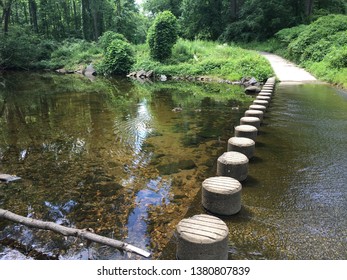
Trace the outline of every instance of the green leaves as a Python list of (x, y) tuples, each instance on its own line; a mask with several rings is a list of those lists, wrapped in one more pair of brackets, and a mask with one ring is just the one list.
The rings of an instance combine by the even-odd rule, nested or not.
[(135, 61), (133, 51), (130, 44), (122, 40), (117, 39), (112, 41), (110, 45), (106, 49), (106, 51), (102, 62), (99, 68), (100, 72), (101, 72), (107, 75), (121, 75), (129, 73), (130, 70)]
[(152, 58), (159, 61), (163, 61), (171, 57), (172, 49), (173, 46), (176, 42), (178, 38), (178, 31), (177, 20), (175, 16), (169, 11), (164, 11), (157, 16), (153, 24), (150, 28), (148, 32), (147, 38), (147, 42), (150, 48), (150, 54)]

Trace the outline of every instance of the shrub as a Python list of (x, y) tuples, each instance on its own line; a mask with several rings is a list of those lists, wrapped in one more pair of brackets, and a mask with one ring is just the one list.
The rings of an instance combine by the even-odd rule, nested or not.
[(169, 11), (164, 11), (157, 16), (153, 23), (148, 32), (147, 39), (150, 49), (150, 54), (152, 58), (159, 61), (163, 61), (167, 59), (171, 56), (172, 52), (172, 47), (176, 42), (178, 38), (177, 33), (178, 33), (177, 20), (175, 16)]
[(343, 68), (347, 68), (347, 46), (344, 46), (340, 48), (333, 48), (331, 52), (328, 54), (326, 59), (329, 64), (330, 67), (333, 68), (339, 69)]
[(98, 67), (98, 71), (104, 74), (109, 75), (121, 75), (129, 73), (129, 72), (135, 61), (133, 51), (130, 44), (122, 40), (117, 39), (113, 40), (107, 48), (103, 59), (101, 63)]
[(46, 63), (46, 67), (56, 69), (62, 67), (74, 69), (75, 68), (79, 68), (80, 65), (86, 65), (90, 63), (99, 58), (101, 54), (101, 50), (97, 46), (95, 42), (88, 42), (84, 40), (78, 39), (70, 39), (66, 40), (59, 44), (55, 51), (51, 55), (50, 61)]
[(98, 42), (98, 44), (105, 52), (107, 48), (111, 43), (111, 42), (117, 39), (120, 40), (128, 42), (124, 35), (111, 31), (106, 31), (103, 35), (99, 37)]
[(289, 44), (288, 48), (291, 58), (299, 62), (302, 62), (302, 56), (304, 52), (307, 47), (315, 44), (322, 39), (327, 38), (333, 35), (338, 32), (347, 30), (347, 15), (329, 15), (320, 18), (305, 28), (301, 34), (294, 40)]
[(35, 68), (39, 68), (39, 61), (50, 57), (52, 51), (56, 48), (54, 41), (44, 40), (37, 35), (30, 31), (24, 28), (13, 26), (10, 30), (7, 36), (0, 34), (0, 68), (20, 69)]

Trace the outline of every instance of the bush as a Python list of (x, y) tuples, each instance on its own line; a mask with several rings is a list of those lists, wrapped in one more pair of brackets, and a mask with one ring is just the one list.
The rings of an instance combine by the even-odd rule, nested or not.
[(127, 43), (127, 40), (124, 35), (111, 31), (106, 31), (103, 35), (99, 37), (98, 42), (98, 44), (105, 52), (107, 48), (111, 43), (111, 42), (118, 39), (119, 40), (126, 41)]
[(326, 60), (331, 68), (341, 69), (342, 68), (347, 68), (347, 46), (344, 46), (340, 48), (333, 48), (331, 52), (327, 55)]
[(289, 44), (288, 49), (291, 58), (298, 62), (302, 62), (304, 58), (302, 56), (306, 48), (315, 44), (319, 41), (325, 38), (329, 40), (329, 37), (337, 33), (338, 32), (347, 30), (347, 16), (343, 15), (329, 15), (320, 18), (306, 27), (300, 35), (294, 40)]
[(163, 61), (171, 57), (172, 52), (172, 48), (176, 42), (178, 38), (178, 31), (177, 20), (175, 16), (169, 11), (164, 11), (157, 16), (153, 23), (148, 32), (147, 38), (147, 42), (150, 48), (150, 54), (152, 58), (159, 61)]
[(164, 63), (160, 63), (150, 58), (146, 53), (144, 46), (136, 46), (137, 54), (137, 61), (132, 70), (138, 70), (142, 69), (149, 70), (154, 70), (154, 73), (177, 76), (198, 76), (202, 75), (207, 76), (232, 80), (239, 80), (243, 77), (248, 76), (254, 76), (257, 80), (262, 81), (273, 75), (273, 71), (268, 61), (257, 53), (252, 51), (245, 50), (237, 47), (224, 44), (222, 45), (215, 42), (197, 40), (195, 41), (184, 40), (180, 39), (174, 48), (172, 57)]
[(45, 63), (47, 68), (55, 69), (63, 67), (71, 69), (78, 69), (81, 65), (85, 66), (89, 64), (95, 60), (99, 59), (102, 51), (97, 46), (95, 42), (88, 42), (84, 40), (78, 39), (68, 39), (59, 44), (55, 51), (51, 55), (50, 60)]
[(14, 26), (9, 31), (8, 35), (0, 34), (0, 68), (17, 69), (24, 69), (39, 68), (39, 62), (44, 59), (48, 59), (55, 48), (55, 42), (48, 40), (44, 40), (37, 35), (26, 29)]
[(130, 44), (122, 40), (117, 39), (113, 40), (107, 48), (103, 59), (101, 63), (98, 67), (98, 71), (104, 74), (109, 75), (121, 75), (129, 73), (129, 72), (135, 61), (133, 51)]

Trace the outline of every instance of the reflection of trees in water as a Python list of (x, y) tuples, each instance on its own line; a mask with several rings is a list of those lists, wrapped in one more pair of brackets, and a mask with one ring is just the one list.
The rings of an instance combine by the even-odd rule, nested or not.
[[(44, 76), (27, 75), (18, 77), (22, 83), (17, 83), (13, 80), (8, 81), (6, 90), (1, 96), (6, 102), (0, 103), (2, 114), (0, 119), (1, 133), (0, 155), (3, 172), (20, 175), (23, 180), (4, 190), (3, 207), (22, 215), (31, 214), (40, 219), (51, 220), (80, 228), (93, 228), (96, 233), (121, 239), (127, 239), (139, 246), (150, 246), (159, 253), (170, 238), (175, 225), (183, 216), (189, 203), (195, 196), (207, 167), (201, 149), (195, 150), (200, 145), (182, 147), (182, 140), (191, 131), (204, 131), (211, 125), (221, 127), (219, 122), (204, 121), (213, 111), (195, 112), (195, 108), (212, 106), (205, 103), (207, 97), (203, 94), (192, 97), (185, 91), (157, 90), (153, 93), (151, 89), (144, 86), (138, 87), (116, 80), (101, 80), (91, 83), (78, 77), (50, 75)], [(198, 167), (187, 170), (178, 170), (178, 173), (161, 176), (157, 169), (159, 164), (166, 165), (188, 158), (194, 161)], [(171, 109), (178, 102), (185, 105), (185, 111), (176, 115)], [(58, 246), (66, 248), (55, 238), (49, 242), (51, 248)], [(37, 237), (44, 238), (43, 244), (49, 240), (49, 234), (32, 233)], [(205, 135), (199, 138), (204, 142), (217, 139)], [(207, 149), (207, 144), (202, 149)]]

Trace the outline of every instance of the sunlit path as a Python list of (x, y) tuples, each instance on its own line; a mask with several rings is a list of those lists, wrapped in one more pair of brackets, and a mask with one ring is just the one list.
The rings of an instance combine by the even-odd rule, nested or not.
[(317, 82), (317, 79), (305, 70), (304, 69), (299, 67), (293, 63), (289, 61), (284, 59), (281, 57), (270, 53), (262, 52), (261, 51), (261, 55), (268, 59), (278, 79), (282, 82)]

